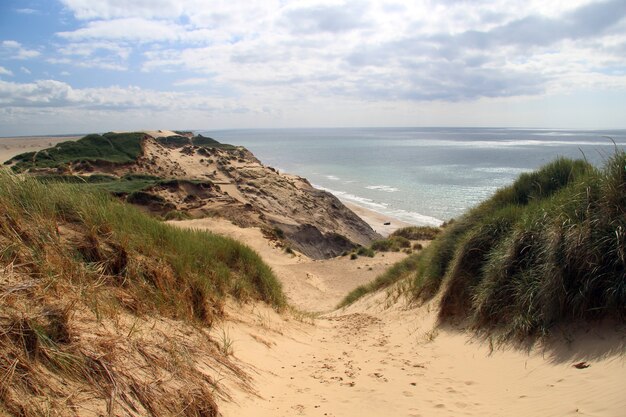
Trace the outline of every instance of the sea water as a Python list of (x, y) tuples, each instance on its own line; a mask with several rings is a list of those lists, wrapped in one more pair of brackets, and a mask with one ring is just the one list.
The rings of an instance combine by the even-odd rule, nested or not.
[(424, 225), (437, 225), (444, 221), (458, 216), (492, 195), (498, 188), (511, 184), (521, 173), (531, 171), (561, 156), (572, 158), (584, 158), (599, 167), (617, 148), (626, 149), (626, 130), (571, 130), (472, 128), (329, 128), (325, 129), (274, 129), (210, 130), (198, 132), (224, 143), (245, 146), (265, 164), (286, 172), (307, 178), (314, 186), (331, 192), (341, 199), (413, 224)]

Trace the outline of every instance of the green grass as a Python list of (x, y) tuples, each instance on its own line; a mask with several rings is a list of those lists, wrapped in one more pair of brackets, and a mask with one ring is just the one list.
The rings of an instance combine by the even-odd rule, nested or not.
[[(241, 300), (258, 299), (277, 307), (283, 306), (285, 301), (280, 285), (270, 269), (255, 252), (235, 241), (204, 232), (183, 230), (162, 223), (142, 213), (133, 207), (116, 201), (106, 193), (89, 190), (83, 186), (64, 183), (43, 183), (32, 178), (24, 178), (2, 171), (0, 179), (0, 262), (30, 265), (36, 275), (55, 276), (57, 280), (78, 281), (101, 280), (103, 275), (109, 277), (104, 282), (105, 294), (116, 294), (121, 291), (126, 295), (118, 301), (132, 309), (145, 312), (154, 311), (174, 317), (210, 322), (217, 316), (225, 296), (229, 295)], [(71, 230), (68, 242), (59, 242), (58, 226)]]
[(534, 172), (521, 175), (514, 184), (500, 190), (491, 198), (449, 224), (423, 252), (410, 258), (409, 271), (380, 277), (373, 283), (355, 290), (344, 303), (348, 303), (364, 293), (378, 289), (404, 276), (409, 281), (408, 291), (416, 300), (427, 301), (440, 294), (439, 319), (462, 318), (471, 327), (478, 330), (498, 333), (503, 338), (521, 338), (548, 334), (560, 323), (582, 320), (612, 318), (623, 321), (626, 317), (626, 153), (619, 151), (599, 170), (582, 161), (559, 159)]
[(426, 226), (409, 226), (396, 230), (389, 236), (394, 237), (402, 237), (409, 240), (433, 240), (440, 233), (442, 229), (438, 227)]
[(388, 252), (398, 252), (403, 249), (410, 248), (412, 243), (406, 238), (402, 236), (391, 236), (388, 238), (375, 241), (372, 243), (371, 248), (373, 251)]
[(163, 145), (177, 147), (181, 147), (187, 145), (191, 145), (192, 141), (188, 137), (184, 136), (170, 136), (168, 137), (163, 137), (155, 138), (156, 142), (157, 142)]
[(599, 170), (583, 162), (560, 159), (535, 172), (523, 175), (511, 186), (498, 191), (493, 197), (450, 225), (438, 239), (425, 250), (413, 279), (413, 295), (421, 299), (428, 299), (441, 292), (440, 318), (466, 317), (474, 328), (498, 330), (505, 338), (547, 334), (557, 324), (564, 321), (612, 317), (623, 320), (626, 314), (626, 178), (626, 153), (618, 152)]
[(406, 277), (413, 272), (419, 257), (417, 254), (413, 254), (403, 260), (395, 264), (384, 273), (369, 283), (358, 287), (349, 293), (340, 303), (337, 308), (341, 308), (351, 304), (360, 298), (369, 293), (385, 288)]
[(71, 162), (84, 161), (101, 161), (118, 164), (134, 162), (142, 153), (141, 141), (144, 136), (144, 133), (107, 133), (103, 135), (92, 134), (76, 141), (69, 141), (60, 143), (53, 147), (45, 150), (17, 155), (8, 162), (15, 162), (13, 169), (18, 172), (33, 168), (46, 168), (57, 167)]

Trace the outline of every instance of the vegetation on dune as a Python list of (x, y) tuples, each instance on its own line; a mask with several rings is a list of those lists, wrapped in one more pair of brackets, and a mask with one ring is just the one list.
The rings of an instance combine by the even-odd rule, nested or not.
[(388, 252), (398, 252), (401, 250), (411, 248), (411, 244), (410, 240), (402, 236), (390, 236), (389, 238), (375, 241), (371, 244), (371, 249), (375, 251)]
[[(157, 351), (127, 337), (137, 331), (139, 318), (152, 317), (156, 326), (159, 316), (204, 329), (221, 316), (224, 299), (228, 295), (240, 300), (262, 300), (278, 308), (285, 305), (285, 299), (278, 281), (256, 253), (235, 241), (203, 232), (182, 230), (163, 224), (132, 207), (116, 201), (108, 194), (65, 183), (47, 183), (1, 171), (0, 176), (0, 357), (0, 371), (4, 375), (0, 387), (0, 414), (39, 415), (55, 410), (73, 408), (68, 391), (84, 392), (86, 385), (92, 390), (89, 398), (108, 398), (105, 410), (117, 403), (144, 415), (217, 415), (212, 398), (216, 383), (196, 369), (193, 361), (182, 356), (192, 354), (167, 341)], [(149, 383), (149, 374), (122, 372), (123, 366), (112, 357), (114, 350), (134, 363), (144, 363), (162, 375), (171, 374), (174, 381), (184, 379), (196, 388), (182, 392), (180, 387)], [(79, 326), (88, 326), (94, 336), (84, 336)], [(180, 338), (206, 337), (200, 332)], [(135, 323), (123, 317), (136, 317)]]
[[(142, 141), (147, 135), (141, 132), (114, 133), (110, 132), (102, 135), (96, 134), (90, 134), (76, 141), (70, 141), (62, 142), (51, 148), (35, 152), (29, 152), (17, 155), (4, 164), (13, 164), (12, 169), (17, 172), (22, 172), (32, 168), (57, 168), (69, 163), (90, 162), (120, 164), (133, 163), (142, 153)], [(211, 138), (200, 135), (191, 138), (180, 135), (166, 137), (154, 138), (157, 142), (165, 146), (180, 147), (187, 145), (193, 145), (208, 148), (217, 148), (229, 150), (237, 148), (233, 145), (223, 144)]]
[(398, 281), (409, 276), (415, 270), (419, 258), (419, 254), (411, 254), (406, 258), (395, 264), (385, 272), (369, 283), (358, 287), (351, 291), (340, 303), (336, 308), (341, 308), (351, 304), (363, 296), (389, 286)]
[(401, 237), (410, 240), (431, 240), (435, 239), (442, 229), (438, 227), (428, 226), (409, 226), (397, 230), (392, 233), (389, 237)]
[(15, 164), (12, 169), (19, 172), (35, 167), (42, 168), (50, 168), (57, 167), (70, 162), (83, 161), (101, 161), (120, 164), (134, 162), (142, 153), (141, 141), (145, 134), (138, 132), (133, 133), (107, 133), (102, 135), (94, 134), (88, 135), (77, 141), (70, 141), (62, 142), (51, 148), (36, 152), (30, 152), (18, 155), (6, 162)]
[(449, 225), (418, 258), (410, 277), (410, 293), (416, 299), (426, 301), (441, 293), (439, 314), (442, 320), (453, 317), (466, 318), (474, 328), (501, 332), (504, 337), (521, 337), (547, 334), (554, 325), (565, 321), (611, 317), (623, 320), (626, 316), (626, 153), (619, 151), (599, 170), (582, 161), (559, 159), (534, 172), (521, 175), (513, 185), (500, 190), (492, 197)]
[[(72, 257), (81, 265), (97, 264), (106, 271), (113, 272), (136, 297), (142, 297), (141, 308), (154, 308), (173, 316), (203, 318), (199, 311), (191, 312), (184, 295), (192, 286), (203, 295), (202, 300), (220, 299), (228, 293), (239, 298), (253, 297), (277, 306), (283, 303), (280, 287), (270, 270), (253, 251), (233, 240), (207, 233), (182, 230), (164, 224), (142, 213), (133, 207), (116, 201), (106, 194), (88, 190), (77, 185), (62, 183), (42, 183), (32, 178), (22, 178), (0, 171), (0, 204), (2, 208), (2, 236), (6, 244), (0, 255), (0, 261), (15, 262), (26, 252), (32, 257), (28, 262), (40, 261), (44, 255), (38, 252), (61, 243), (63, 235), (58, 229), (70, 228), (76, 245), (75, 252), (65, 254)], [(164, 284), (152, 268), (163, 269), (163, 273), (170, 274), (167, 292), (154, 281)], [(66, 270), (54, 272), (67, 277)]]

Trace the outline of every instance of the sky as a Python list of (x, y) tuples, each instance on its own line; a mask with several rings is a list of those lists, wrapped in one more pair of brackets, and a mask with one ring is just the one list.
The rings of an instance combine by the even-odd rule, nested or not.
[(146, 129), (216, 129), (239, 128), (431, 126), (532, 127), (591, 129), (626, 128), (626, 0), (492, 0), (341, 1), (325, 0), (0, 0), (0, 136), (78, 133)]

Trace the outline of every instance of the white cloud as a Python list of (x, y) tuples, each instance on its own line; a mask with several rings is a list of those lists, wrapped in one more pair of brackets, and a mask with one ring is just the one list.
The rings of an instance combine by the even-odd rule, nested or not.
[(13, 72), (9, 70), (2, 66), (0, 66), (0, 75), (13, 76)]
[(3, 41), (2, 42), (2, 46), (6, 48), (20, 48), (21, 46), (22, 45), (18, 42), (14, 40), (5, 40)]
[(20, 43), (14, 40), (6, 40), (2, 41), (2, 45), (7, 52), (8, 50), (11, 54), (10, 58), (23, 60), (37, 57), (41, 55), (39, 51), (27, 49), (23, 47)]
[(175, 86), (194, 86), (203, 85), (207, 84), (209, 80), (205, 78), (187, 78), (189, 79), (184, 79), (176, 81), (172, 84)]
[(30, 75), (31, 73), (31, 71), (27, 68), (23, 66), (19, 68), (21, 69), (20, 70), (25, 74)]
[(21, 8), (14, 10), (18, 13), (23, 14), (35, 14), (39, 13), (39, 11), (35, 9), (29, 8)]
[[(133, 72), (140, 69), (147, 85), (191, 87), (198, 93), (177, 93), (118, 87), (91, 90), (70, 88), (66, 101), (51, 100), (64, 108), (92, 109), (101, 105), (112, 113), (115, 106), (152, 111), (165, 111), (159, 102), (191, 113), (214, 106), (243, 114), (261, 114), (265, 105), (271, 115), (303, 115), (308, 111), (327, 117), (331, 113), (315, 110), (323, 107), (333, 109), (332, 117), (362, 120), (360, 116), (348, 116), (347, 107), (363, 110), (367, 122), (377, 105), (409, 114), (407, 109), (427, 103), (469, 103), (574, 93), (583, 88), (596, 91), (626, 90), (626, 7), (623, 0), (517, 0), (418, 0), (409, 2), (396, 0), (269, 0), (261, 2), (237, 0), (139, 0), (61, 0), (67, 11), (80, 21), (57, 35), (44, 61), (61, 66), (58, 70), (80, 67)], [(25, 58), (45, 49), (28, 50), (15, 40), (3, 40), (0, 58)], [(99, 105), (96, 99), (80, 99), (97, 92), (107, 96)], [(121, 93), (143, 97), (137, 101), (123, 101)], [(34, 92), (44, 89), (35, 82)]]
[(92, 109), (106, 109), (122, 112), (128, 109), (159, 110), (173, 111), (177, 110), (194, 109), (207, 111), (219, 107), (223, 109), (241, 107), (229, 101), (206, 97), (197, 93), (185, 93), (149, 90), (134, 86), (123, 87), (117, 86), (102, 88), (74, 88), (68, 83), (56, 80), (48, 79), (27, 83), (8, 82), (0, 80), (0, 105), (6, 107), (58, 107)]

